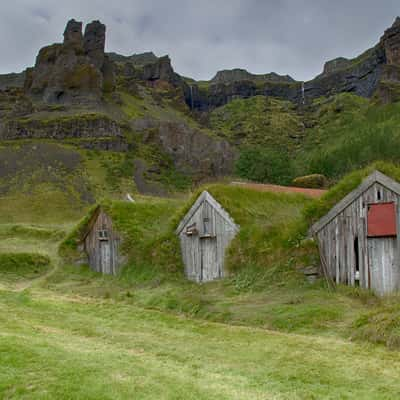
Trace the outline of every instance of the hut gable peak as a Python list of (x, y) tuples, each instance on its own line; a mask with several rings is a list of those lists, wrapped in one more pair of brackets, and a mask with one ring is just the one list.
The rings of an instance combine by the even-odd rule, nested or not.
[(373, 185), (373, 184), (378, 183), (400, 196), (400, 184), (391, 178), (377, 170), (375, 171), (365, 178), (359, 186), (355, 189), (349, 193), (340, 201), (323, 217), (312, 226), (310, 230), (311, 234), (316, 234), (353, 202)]
[(239, 230), (239, 226), (235, 224), (234, 220), (231, 217), (206, 189), (201, 194), (194, 203), (190, 209), (180, 223), (176, 230), (176, 234), (180, 234), (192, 217), (197, 211), (201, 205), (205, 202), (209, 203), (227, 223), (233, 227), (236, 232)]

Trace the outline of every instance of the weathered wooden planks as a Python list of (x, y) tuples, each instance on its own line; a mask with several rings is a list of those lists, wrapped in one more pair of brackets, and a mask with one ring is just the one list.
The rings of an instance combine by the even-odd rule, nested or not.
[(84, 249), (88, 257), (89, 266), (95, 271), (105, 274), (117, 274), (119, 266), (119, 252), (120, 238), (118, 232), (113, 227), (112, 219), (100, 207), (94, 215), (92, 221), (89, 223), (88, 230), (84, 239)]
[(400, 185), (382, 174), (375, 172), (362, 183), (359, 188), (349, 194), (324, 217), (313, 226), (312, 231), (316, 236), (319, 243), (319, 247), (326, 261), (326, 272), (333, 281), (354, 286), (359, 285), (364, 288), (371, 288), (380, 294), (388, 293), (400, 288), (400, 272), (399, 237), (367, 238), (367, 227), (368, 205), (375, 203), (394, 202), (397, 212), (396, 220), (397, 226), (397, 232), (400, 225)]
[[(181, 222), (177, 230), (180, 239), (182, 256), (185, 267), (185, 272), (188, 279), (198, 282), (205, 282), (220, 278), (225, 276), (224, 263), (225, 253), (227, 248), (239, 229), (232, 219), (216, 200), (207, 192), (203, 192), (201, 196), (196, 201), (191, 209)], [(190, 234), (194, 226), (196, 234)]]

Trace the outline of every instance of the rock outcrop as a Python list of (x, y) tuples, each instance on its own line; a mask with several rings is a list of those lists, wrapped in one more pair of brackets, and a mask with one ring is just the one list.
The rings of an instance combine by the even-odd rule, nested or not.
[(313, 80), (304, 83), (304, 95), (302, 89), (302, 83), (294, 81), (290, 76), (282, 76), (275, 74), (255, 75), (241, 69), (237, 69), (219, 72), (207, 85), (189, 84), (184, 88), (186, 102), (190, 108), (202, 111), (206, 111), (223, 105), (236, 98), (246, 98), (257, 95), (271, 96), (297, 103), (310, 101), (318, 97), (329, 96), (345, 92), (352, 93), (364, 97), (371, 97), (376, 93), (385, 102), (390, 102), (400, 98), (400, 90), (397, 86), (398, 79), (400, 72), (397, 67), (400, 67), (400, 18), (397, 18), (392, 27), (387, 30), (377, 45), (354, 59), (338, 58), (325, 63), (323, 72)]
[(92, 113), (94, 114), (88, 114), (59, 117), (54, 117), (50, 119), (38, 118), (24, 118), (10, 119), (6, 120), (0, 124), (0, 140), (37, 139), (53, 139), (62, 140), (66, 139), (99, 138), (123, 138), (120, 126), (116, 122), (105, 115)]
[(386, 59), (386, 63), (383, 67), (382, 77), (381, 78), (377, 90), (377, 95), (381, 102), (385, 104), (400, 101), (400, 16), (395, 21), (391, 28), (387, 29), (382, 37), (380, 42), (381, 46), (384, 50)]
[(64, 32), (64, 42), (45, 47), (40, 50), (36, 60), (35, 66), (27, 71), (25, 82), (25, 90), (35, 97), (49, 103), (82, 103), (99, 101), (104, 90), (112, 90), (114, 86), (114, 77), (113, 66), (104, 52), (106, 27), (97, 20), (87, 25), (84, 36), (82, 32), (82, 23), (70, 19)]
[(153, 52), (146, 52), (144, 53), (134, 54), (130, 56), (126, 56), (115, 53), (107, 53), (108, 56), (111, 61), (121, 63), (126, 63), (128, 62), (134, 64), (132, 65), (141, 66), (157, 62), (158, 58)]
[(273, 72), (268, 74), (253, 74), (243, 69), (233, 69), (231, 70), (226, 70), (218, 71), (217, 73), (211, 81), (213, 83), (225, 83), (223, 84), (234, 82), (245, 81), (272, 82), (284, 82), (291, 83), (296, 81), (288, 75), (283, 76), (277, 74)]
[(184, 123), (168, 121), (158, 121), (150, 119), (143, 119), (134, 121), (134, 130), (143, 133), (145, 142), (156, 143), (167, 154), (171, 157), (177, 170), (184, 173), (192, 175), (196, 179), (203, 179), (206, 177), (214, 177), (229, 174), (232, 172), (235, 155), (233, 148), (225, 141), (209, 135), (198, 129), (193, 128)]
[(340, 57), (329, 61), (324, 64), (324, 67), (322, 75), (328, 75), (344, 69), (350, 67), (352, 62), (348, 59), (346, 58)]
[(12, 88), (21, 88), (21, 90), (24, 86), (25, 76), (25, 72), (20, 73), (0, 74), (0, 90), (6, 90)]
[(237, 98), (247, 98), (259, 95), (269, 96), (291, 101), (295, 102), (299, 102), (302, 95), (301, 82), (275, 82), (267, 81), (262, 83), (249, 80), (242, 81), (235, 81), (228, 83), (221, 83), (211, 84), (203, 87), (197, 84), (185, 84), (184, 88), (185, 100), (187, 104), (191, 109), (195, 109), (201, 111), (207, 111), (224, 105)]
[(400, 17), (397, 17), (394, 23), (391, 28), (387, 29), (381, 39), (381, 44), (384, 49), (386, 57), (386, 63), (389, 65), (400, 65)]
[(311, 100), (323, 96), (329, 96), (345, 92), (352, 93), (364, 97), (371, 97), (374, 93), (381, 78), (385, 59), (383, 48), (379, 45), (369, 50), (356, 59), (338, 63), (332, 62), (328, 62), (328, 67), (325, 67), (324, 73), (312, 80), (305, 83), (305, 96), (306, 100)]

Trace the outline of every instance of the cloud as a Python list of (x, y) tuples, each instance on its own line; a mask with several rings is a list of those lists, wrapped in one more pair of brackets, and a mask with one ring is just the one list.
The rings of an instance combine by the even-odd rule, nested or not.
[(62, 34), (66, 23), (71, 17), (87, 23), (98, 18), (107, 25), (107, 50), (128, 54), (152, 50), (158, 55), (170, 54), (176, 72), (199, 79), (210, 79), (219, 69), (244, 68), (255, 73), (277, 72), (283, 74), (287, 73), (300, 80), (310, 79), (321, 71), (324, 62), (337, 56), (353, 57), (377, 43), (383, 32), (400, 12), (399, 0), (334, 0), (204, 0), (197, 2), (186, 0), (70, 0), (61, 5), (53, 0), (15, 0), (11, 2), (3, 1), (0, 7), (0, 48), (1, 54), (0, 73), (19, 71), (33, 64), (38, 51), (42, 46), (62, 40)]

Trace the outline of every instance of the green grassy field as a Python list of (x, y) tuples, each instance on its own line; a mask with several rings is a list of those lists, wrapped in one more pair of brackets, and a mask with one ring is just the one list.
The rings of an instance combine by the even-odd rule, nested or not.
[(2, 328), (0, 334), (1, 363), (0, 368), (0, 396), (5, 399), (208, 399), (393, 399), (398, 397), (400, 391), (398, 354), (376, 347), (351, 343), (338, 339), (279, 333), (259, 329), (204, 322), (112, 302), (95, 300), (84, 297), (66, 296), (42, 290), (19, 293), (4, 291), (0, 293), (0, 319)]
[[(400, 345), (400, 310), (397, 295), (381, 299), (366, 291), (342, 287), (330, 292), (322, 280), (311, 285), (298, 270), (315, 262), (316, 248), (304, 239), (305, 219), (322, 212), (331, 202), (355, 185), (367, 170), (348, 177), (323, 200), (317, 203), (298, 195), (263, 193), (237, 187), (218, 184), (207, 188), (223, 205), (242, 228), (226, 257), (230, 276), (224, 280), (201, 285), (188, 282), (184, 277), (174, 228), (197, 194), (177, 199), (137, 198), (137, 203), (108, 202), (104, 204), (125, 239), (123, 247), (129, 262), (117, 277), (102, 276), (93, 272), (85, 265), (73, 265), (77, 218), (66, 221), (65, 212), (53, 211), (52, 224), (38, 224), (38, 215), (32, 214), (32, 222), (9, 223), (17, 218), (18, 209), (0, 217), (0, 398), (9, 399), (276, 399), (394, 399), (400, 394), (398, 349)], [(385, 173), (398, 174), (396, 167), (386, 165)]]

